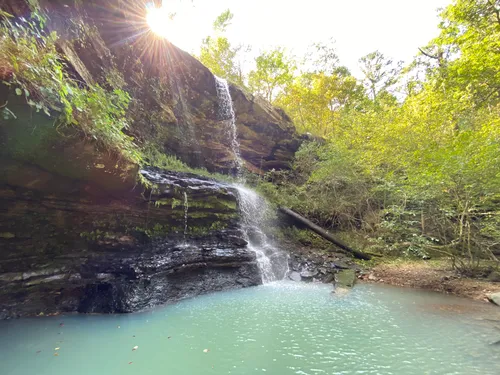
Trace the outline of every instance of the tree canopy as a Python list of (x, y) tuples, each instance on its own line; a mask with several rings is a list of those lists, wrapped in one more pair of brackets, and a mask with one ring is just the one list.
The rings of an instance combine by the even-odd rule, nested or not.
[[(333, 43), (313, 45), (310, 53), (303, 60), (290, 56), (281, 48), (262, 52), (255, 60), (255, 67), (240, 81), (252, 91), (284, 109), (292, 118), (298, 130), (320, 137), (323, 141), (306, 143), (296, 156), (296, 161), (292, 172), (274, 171), (264, 177), (261, 187), (275, 202), (292, 208), (321, 225), (348, 231), (362, 240), (363, 245), (383, 252), (413, 256), (440, 254), (453, 258), (457, 268), (466, 273), (475, 271), (481, 261), (497, 262), (500, 251), (500, 3), (495, 0), (455, 0), (453, 4), (442, 10), (439, 35), (417, 51), (414, 61), (406, 67), (377, 50), (359, 59), (364, 79), (358, 79), (340, 64)], [(230, 75), (231, 67), (227, 67), (226, 76)]]

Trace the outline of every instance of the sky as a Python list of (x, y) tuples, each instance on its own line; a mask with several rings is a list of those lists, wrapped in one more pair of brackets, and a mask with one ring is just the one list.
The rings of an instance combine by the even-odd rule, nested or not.
[(232, 23), (225, 34), (234, 45), (241, 44), (250, 45), (253, 49), (247, 57), (246, 67), (250, 67), (253, 59), (260, 51), (279, 46), (285, 47), (289, 52), (297, 56), (302, 56), (311, 44), (317, 42), (325, 42), (333, 38), (342, 64), (347, 66), (355, 76), (360, 76), (358, 58), (378, 49), (386, 56), (409, 63), (418, 51), (418, 47), (425, 46), (430, 40), (438, 35), (438, 25), (439, 19), (437, 9), (449, 5), (453, 0), (261, 0), (164, 0), (164, 7), (177, 13), (172, 23), (170, 40), (179, 47), (191, 53), (197, 53), (203, 38), (212, 33), (212, 24), (216, 17), (228, 8), (234, 15)]

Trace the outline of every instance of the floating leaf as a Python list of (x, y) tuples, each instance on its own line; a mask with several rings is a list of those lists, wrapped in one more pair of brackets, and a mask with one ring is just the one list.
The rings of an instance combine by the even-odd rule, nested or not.
[(16, 88), (15, 91), (18, 96), (22, 95), (22, 90), (20, 88)]

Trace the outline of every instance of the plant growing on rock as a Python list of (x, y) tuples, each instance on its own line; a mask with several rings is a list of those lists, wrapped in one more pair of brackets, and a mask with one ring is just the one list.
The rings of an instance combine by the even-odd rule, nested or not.
[[(34, 11), (29, 19), (19, 19), (14, 21), (11, 15), (3, 11), (0, 15), (0, 76), (2, 84), (9, 86), (15, 95), (23, 96), (28, 104), (38, 112), (42, 112), (49, 116), (54, 117), (56, 126), (62, 131), (68, 126), (74, 126), (81, 130), (85, 138), (135, 163), (141, 163), (142, 157), (132, 138), (125, 133), (128, 127), (126, 112), (130, 98), (128, 94), (121, 90), (108, 91), (98, 85), (85, 84), (69, 76), (64, 56), (57, 49), (58, 35), (54, 32), (47, 33), (44, 29), (45, 19), (41, 13)], [(8, 108), (8, 103), (4, 103), (3, 108), (3, 116), (16, 116)]]

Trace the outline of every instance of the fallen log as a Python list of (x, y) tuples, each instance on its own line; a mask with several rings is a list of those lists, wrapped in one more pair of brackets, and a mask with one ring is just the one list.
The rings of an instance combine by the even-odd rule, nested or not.
[(328, 232), (304, 217), (289, 209), (284, 207), (280, 207), (279, 210), (283, 213), (291, 217), (295, 220), (299, 222), (307, 227), (325, 239), (334, 244), (340, 248), (348, 252), (353, 254), (356, 258), (366, 260), (370, 260), (371, 256), (369, 255), (351, 248), (342, 242), (336, 239), (330, 234)]

